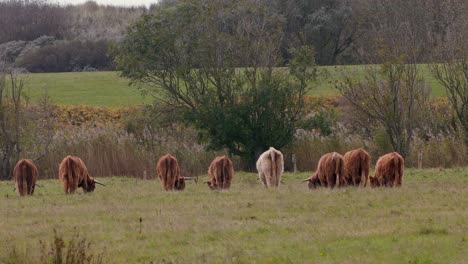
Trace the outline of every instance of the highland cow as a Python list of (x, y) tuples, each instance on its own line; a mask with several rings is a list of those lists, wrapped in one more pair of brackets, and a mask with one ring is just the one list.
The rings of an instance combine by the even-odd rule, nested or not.
[(59, 178), (63, 185), (64, 192), (67, 194), (75, 193), (77, 188), (81, 187), (85, 193), (94, 191), (96, 182), (98, 184), (104, 185), (93, 178), (89, 174), (85, 164), (79, 157), (69, 155), (63, 159), (59, 166)]
[(318, 163), (316, 171), (310, 178), (303, 180), (303, 182), (308, 181), (308, 189), (316, 188), (319, 186), (334, 188), (335, 186), (339, 187), (344, 185), (344, 161), (342, 156), (339, 153), (333, 152), (325, 154), (321, 157)]
[(271, 187), (279, 187), (279, 186), (284, 168), (283, 154), (279, 151), (272, 147), (271, 147), (261, 155), (257, 161), (256, 166), (259, 176), (264, 186), (268, 188)]
[(343, 155), (344, 161), (344, 167), (345, 171), (344, 176), (344, 182), (348, 185), (366, 187), (369, 174), (370, 166), (370, 157), (368, 153), (364, 149), (360, 148), (360, 149), (353, 150), (346, 152), (344, 156)]
[(400, 187), (402, 184), (402, 180), (404, 173), (404, 159), (397, 152), (393, 152), (382, 156), (377, 160), (374, 176), (369, 176), (371, 187), (378, 187), (382, 186), (387, 187)]
[(17, 192), (20, 196), (28, 195), (32, 195), (34, 192), (38, 175), (38, 170), (33, 161), (29, 159), (20, 159), (16, 164), (13, 171), (13, 176), (15, 183), (15, 188)]
[(216, 157), (212, 162), (209, 167), (208, 172), (209, 180), (205, 182), (212, 190), (217, 189), (221, 190), (224, 189), (229, 189), (230, 187), (234, 171), (232, 161), (225, 156), (221, 157)]
[(190, 180), (195, 178), (187, 177), (182, 177), (180, 174), (180, 170), (177, 159), (173, 156), (169, 154), (166, 154), (159, 159), (157, 163), (157, 172), (158, 176), (162, 182), (165, 190), (168, 191), (172, 190), (181, 191), (185, 189), (185, 180)]

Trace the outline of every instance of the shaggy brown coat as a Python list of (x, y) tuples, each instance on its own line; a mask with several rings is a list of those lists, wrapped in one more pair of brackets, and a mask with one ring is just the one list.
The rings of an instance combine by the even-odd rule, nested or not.
[(32, 195), (34, 192), (36, 184), (36, 181), (38, 177), (38, 170), (33, 161), (29, 159), (20, 159), (16, 164), (13, 171), (13, 176), (15, 183), (15, 188), (17, 192), (20, 196), (28, 195)]
[(321, 157), (318, 163), (316, 172), (308, 179), (303, 181), (308, 181), (308, 185), (309, 189), (316, 188), (319, 186), (334, 188), (335, 186), (339, 187), (344, 184), (344, 177), (343, 179), (344, 171), (344, 163), (343, 156), (335, 152), (325, 154)]
[(270, 147), (269, 150), (260, 155), (259, 159), (257, 160), (256, 167), (258, 171), (259, 177), (265, 187), (279, 187), (279, 186), (284, 168), (283, 154), (279, 151), (272, 147)]
[(162, 156), (157, 163), (157, 172), (158, 176), (162, 182), (163, 186), (166, 191), (175, 190), (183, 190), (185, 187), (185, 179), (180, 176), (180, 170), (177, 159), (173, 156), (169, 154), (165, 154), (167, 155)]
[(211, 189), (229, 189), (230, 187), (234, 171), (232, 162), (226, 155), (221, 157), (216, 157), (212, 162), (209, 167), (208, 172), (209, 180), (206, 182)]
[(81, 187), (85, 193), (94, 191), (96, 182), (93, 177), (89, 175), (87, 168), (84, 162), (78, 157), (69, 155), (63, 159), (59, 166), (59, 178), (63, 185), (63, 189), (66, 194), (76, 193), (75, 192), (78, 187)]
[(346, 152), (344, 156), (343, 155), (344, 161), (344, 169), (345, 167), (344, 182), (348, 185), (366, 187), (368, 179), (370, 167), (370, 157), (368, 153), (364, 149), (360, 148), (360, 149), (353, 150)]
[(385, 186), (394, 187), (392, 186), (400, 187), (402, 184), (402, 180), (404, 173), (404, 161), (403, 157), (396, 152), (393, 152), (382, 156), (377, 160), (374, 176), (369, 176), (371, 187), (376, 187)]

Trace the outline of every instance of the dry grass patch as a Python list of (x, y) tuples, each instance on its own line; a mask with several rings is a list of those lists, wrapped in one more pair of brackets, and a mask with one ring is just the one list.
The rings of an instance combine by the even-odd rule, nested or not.
[[(55, 229), (66, 238), (72, 237), (76, 229), (93, 246), (94, 254), (105, 252), (103, 263), (169, 262), (182, 263), (299, 263), (304, 262), (343, 263), (461, 263), (468, 258), (466, 236), (468, 232), (468, 169), (462, 168), (445, 170), (406, 170), (402, 189), (369, 189), (347, 188), (340, 190), (321, 189), (310, 192), (305, 185), (299, 182), (310, 173), (284, 174), (285, 184), (278, 190), (265, 190), (252, 173), (235, 173), (231, 190), (222, 192), (210, 191), (206, 185), (189, 183), (185, 192), (164, 192), (160, 181), (145, 181), (128, 178), (106, 178), (107, 187), (98, 186), (95, 192), (88, 195), (80, 194), (67, 196), (62, 193), (58, 179), (38, 181), (45, 187), (38, 189), (34, 196), (21, 198), (12, 193), (12, 182), (0, 182), (0, 236), (7, 247), (0, 247), (0, 256), (9, 256), (13, 246), (20, 254), (28, 248), (28, 259), (40, 259), (41, 251), (39, 241), (52, 241)], [(0, 257), (0, 262), (7, 259)]]

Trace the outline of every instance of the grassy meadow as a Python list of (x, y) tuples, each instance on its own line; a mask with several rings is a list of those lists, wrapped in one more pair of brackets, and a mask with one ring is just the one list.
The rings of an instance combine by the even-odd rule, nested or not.
[(95, 256), (102, 255), (104, 263), (360, 263), (466, 263), (468, 256), (468, 170), (464, 168), (454, 169), (408, 169), (405, 173), (403, 187), (398, 189), (367, 189), (347, 188), (336, 190), (321, 189), (310, 192), (300, 181), (310, 173), (284, 174), (284, 183), (279, 190), (265, 190), (256, 179), (255, 173), (235, 173), (232, 189), (225, 192), (210, 191), (204, 184), (188, 183), (185, 192), (164, 192), (159, 181), (127, 178), (98, 178), (108, 186), (97, 186), (94, 193), (88, 194), (64, 195), (58, 180), (41, 180), (34, 196), (20, 198), (13, 191), (13, 182), (0, 182), (0, 236), (2, 243), (0, 250), (0, 263), (36, 263), (46, 252), (42, 252), (39, 241), (49, 243), (53, 242), (54, 230), (66, 241), (77, 232), (91, 244), (89, 252)]
[[(152, 100), (148, 97), (144, 98), (137, 89), (128, 87), (128, 79), (120, 77), (118, 72), (71, 72), (69, 73), (52, 73), (28, 74), (26, 78), (26, 93), (34, 100), (40, 97), (46, 91), (55, 104), (64, 105), (81, 105), (118, 107), (138, 105)], [(335, 88), (335, 81), (342, 79), (342, 69), (356, 71), (356, 76), (362, 76), (363, 66), (327, 66), (325, 67), (319, 67), (321, 77), (315, 88), (311, 90), (310, 95), (323, 95), (336, 94), (339, 92)], [(422, 73), (428, 85), (431, 87), (433, 96), (444, 96), (445, 92), (443, 88), (432, 76), (427, 66), (423, 65), (422, 69)]]

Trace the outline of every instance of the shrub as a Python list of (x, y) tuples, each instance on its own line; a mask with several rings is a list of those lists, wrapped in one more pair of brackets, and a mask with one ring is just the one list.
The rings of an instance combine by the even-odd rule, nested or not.
[(90, 242), (76, 231), (76, 229), (69, 241), (65, 241), (63, 237), (54, 228), (54, 235), (53, 240), (49, 243), (39, 240), (40, 253), (27, 250), (23, 252), (14, 247), (10, 251), (9, 256), (5, 259), (6, 263), (39, 263), (62, 264), (97, 264), (104, 263), (104, 252), (94, 255), (93, 249)]
[(49, 45), (34, 48), (22, 53), (21, 55), (16, 61), (17, 66), (26, 68), (29, 72), (67, 72), (88, 70), (92, 68), (100, 70), (110, 70), (114, 69), (112, 60), (108, 55), (108, 42), (104, 40), (92, 41), (84, 41), (74, 40), (70, 41), (60, 40), (61, 41), (56, 41)]

